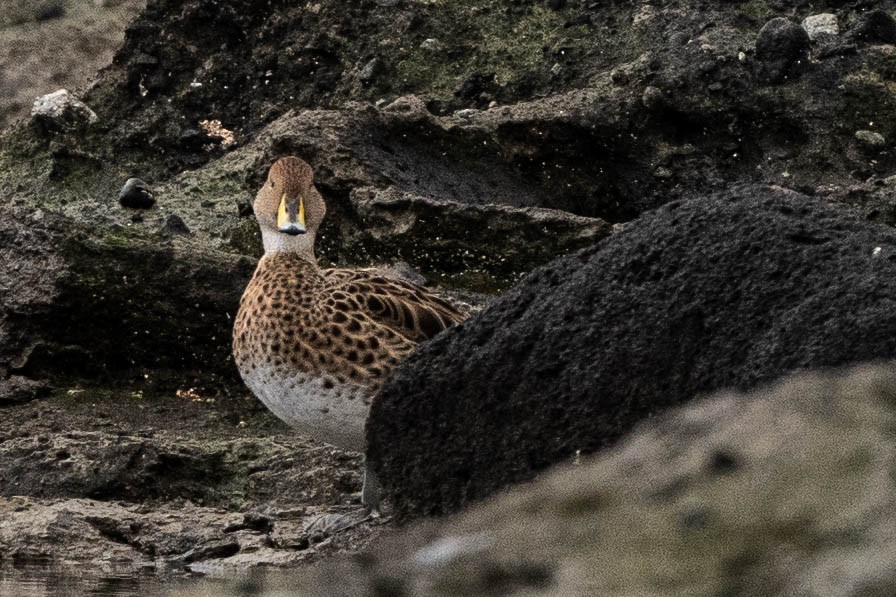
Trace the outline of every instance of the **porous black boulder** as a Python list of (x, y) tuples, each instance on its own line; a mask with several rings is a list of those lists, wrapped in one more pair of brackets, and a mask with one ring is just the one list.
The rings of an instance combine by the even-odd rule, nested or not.
[(601, 243), (538, 268), (481, 314), (429, 342), (404, 363), (373, 405), (368, 425), (368, 455), (401, 517), (445, 513), (533, 475), (553, 463), (609, 445), (640, 421), (671, 406), (722, 388), (746, 389), (791, 371), (896, 357), (896, 230), (864, 221), (854, 212), (776, 187), (741, 186), (708, 197), (669, 204), (634, 221)]
[(764, 77), (771, 82), (778, 83), (791, 76), (798, 75), (808, 63), (808, 54), (811, 44), (809, 36), (803, 27), (785, 18), (774, 18), (767, 22), (759, 32), (756, 41), (756, 56), (762, 64)]

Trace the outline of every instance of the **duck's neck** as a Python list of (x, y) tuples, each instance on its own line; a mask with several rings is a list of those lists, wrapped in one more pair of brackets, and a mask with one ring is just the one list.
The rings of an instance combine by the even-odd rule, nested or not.
[(312, 263), (317, 263), (314, 253), (314, 247), (315, 233), (310, 231), (304, 234), (296, 235), (290, 235), (274, 231), (261, 228), (263, 242), (265, 254), (284, 253), (293, 253)]

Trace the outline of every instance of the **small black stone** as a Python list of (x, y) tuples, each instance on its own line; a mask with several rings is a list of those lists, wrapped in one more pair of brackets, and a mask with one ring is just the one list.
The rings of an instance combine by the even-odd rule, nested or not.
[(244, 519), (243, 523), (246, 528), (264, 533), (268, 533), (272, 531), (274, 527), (274, 523), (268, 517), (256, 512), (249, 512), (244, 515)]
[(808, 54), (811, 42), (806, 30), (800, 25), (784, 18), (774, 18), (767, 22), (759, 32), (756, 41), (756, 57), (763, 65), (763, 73), (767, 79), (774, 83), (782, 81), (788, 77), (798, 75), (801, 69), (808, 64)]
[(35, 20), (38, 22), (42, 22), (63, 17), (66, 11), (62, 2), (56, 1), (51, 1), (40, 4), (35, 11)]
[(683, 529), (692, 531), (697, 530), (703, 530), (709, 525), (711, 517), (711, 511), (706, 508), (701, 508), (697, 507), (689, 510), (681, 514), (679, 520), (680, 524)]
[(735, 471), (741, 466), (739, 457), (733, 452), (723, 449), (713, 451), (710, 457), (708, 465), (709, 471), (714, 474), (727, 474)]
[(247, 202), (240, 202), (237, 206), (239, 217), (249, 217), (254, 215), (254, 210), (252, 204)]
[(178, 138), (178, 145), (182, 148), (189, 151), (197, 151), (202, 149), (204, 145), (210, 143), (210, 138), (205, 132), (195, 129), (186, 129), (181, 132)]
[(162, 233), (172, 234), (187, 235), (191, 234), (191, 231), (181, 217), (175, 214), (169, 214), (166, 218), (161, 230)]
[(150, 209), (155, 203), (155, 198), (153, 192), (145, 182), (138, 178), (129, 178), (119, 193), (118, 199), (121, 205), (125, 207), (139, 209)]

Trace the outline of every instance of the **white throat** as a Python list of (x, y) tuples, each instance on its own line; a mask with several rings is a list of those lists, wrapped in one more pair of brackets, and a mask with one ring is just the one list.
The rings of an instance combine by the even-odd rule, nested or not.
[(267, 254), (279, 252), (286, 252), (295, 253), (315, 263), (316, 263), (314, 252), (315, 233), (311, 231), (298, 235), (291, 235), (282, 233), (261, 227), (262, 238), (265, 252)]

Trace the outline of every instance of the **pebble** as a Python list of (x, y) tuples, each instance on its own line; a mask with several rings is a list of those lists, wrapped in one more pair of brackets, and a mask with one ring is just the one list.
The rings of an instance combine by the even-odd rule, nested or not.
[(675, 47), (685, 46), (690, 40), (690, 36), (683, 32), (679, 31), (672, 34), (668, 39), (668, 45)]
[(613, 83), (618, 86), (623, 86), (627, 84), (630, 80), (629, 73), (625, 69), (621, 68), (616, 68), (611, 71), (610, 76)]
[(663, 92), (656, 87), (651, 86), (647, 86), (643, 92), (641, 100), (643, 105), (649, 110), (656, 110), (663, 107), (665, 103), (665, 98)]
[(868, 149), (880, 149), (886, 145), (886, 139), (879, 133), (873, 131), (863, 130), (858, 130), (854, 135), (856, 140), (863, 146)]
[(806, 63), (810, 46), (809, 35), (803, 27), (785, 18), (774, 18), (767, 22), (759, 32), (756, 41), (756, 58), (763, 63), (765, 75), (773, 82), (779, 82), (794, 72), (800, 64)]
[(802, 26), (806, 31), (809, 37), (813, 41), (824, 35), (837, 36), (839, 33), (839, 27), (836, 15), (829, 13), (822, 13), (806, 17), (802, 22)]
[(191, 235), (190, 229), (180, 216), (176, 214), (169, 214), (166, 218), (160, 232), (164, 234)]
[(50, 0), (52, 1), (40, 3), (35, 12), (35, 20), (38, 22), (42, 22), (60, 18), (66, 15), (66, 10), (64, 4), (58, 0)]
[(442, 44), (438, 39), (434, 38), (427, 38), (421, 43), (419, 47), (424, 50), (434, 51), (438, 50), (442, 48)]
[(363, 85), (370, 85), (381, 71), (382, 63), (379, 58), (375, 57), (365, 64), (365, 65), (360, 72), (359, 79)]
[(118, 198), (120, 204), (125, 207), (139, 209), (149, 209), (154, 205), (156, 200), (152, 191), (145, 182), (138, 178), (129, 178), (125, 183), (120, 192)]
[(36, 121), (40, 122), (49, 128), (60, 129), (70, 129), (98, 122), (98, 117), (87, 105), (65, 89), (60, 89), (54, 92), (36, 98), (31, 108), (31, 117)]

